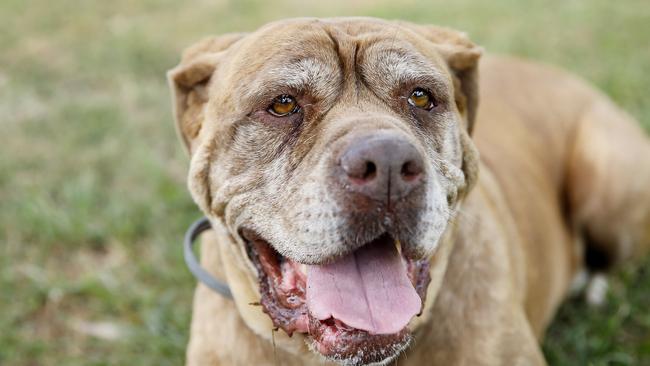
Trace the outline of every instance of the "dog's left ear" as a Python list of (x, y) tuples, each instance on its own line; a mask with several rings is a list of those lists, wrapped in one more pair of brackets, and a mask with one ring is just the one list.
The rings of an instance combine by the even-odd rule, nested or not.
[(466, 123), (466, 129), (460, 131), (460, 143), (463, 154), (462, 170), (465, 176), (465, 185), (460, 189), (459, 196), (465, 195), (472, 187), (477, 180), (479, 168), (479, 154), (470, 136), (473, 131), (479, 99), (478, 78), (478, 70), (479, 60), (484, 50), (472, 42), (465, 33), (442, 27), (426, 25), (420, 25), (409, 23), (399, 23), (429, 41), (446, 62), (454, 81), (455, 102), (459, 111)]
[(191, 154), (204, 121), (204, 108), (208, 98), (208, 89), (211, 79), (222, 59), (225, 51), (245, 35), (240, 33), (206, 38), (189, 47), (184, 51), (179, 65), (168, 71), (167, 78), (172, 94), (173, 111), (176, 123), (176, 129), (185, 147)]

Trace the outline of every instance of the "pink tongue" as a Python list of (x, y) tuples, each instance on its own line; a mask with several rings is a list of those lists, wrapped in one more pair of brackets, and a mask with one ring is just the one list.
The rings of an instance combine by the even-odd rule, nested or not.
[(372, 334), (390, 334), (397, 333), (405, 327), (413, 316), (420, 312), (421, 300), (408, 277), (405, 266), (392, 241), (388, 238), (382, 238), (365, 246), (331, 264), (307, 266), (307, 303), (310, 313), (320, 321), (333, 317), (352, 327), (367, 331)]

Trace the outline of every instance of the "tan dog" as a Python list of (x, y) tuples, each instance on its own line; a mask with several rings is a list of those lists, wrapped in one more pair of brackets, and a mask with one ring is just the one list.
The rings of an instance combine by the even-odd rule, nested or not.
[(537, 365), (545, 363), (538, 343), (575, 275), (589, 263), (602, 266), (642, 253), (650, 244), (650, 142), (633, 120), (588, 85), (556, 69), (507, 58), (487, 57), (461, 33), (437, 27), (362, 18), (288, 20), (272, 23), (251, 34), (232, 34), (204, 40), (186, 50), (179, 66), (169, 72), (178, 129), (192, 157), (189, 178), (190, 193), (216, 229), (203, 238), (202, 265), (232, 288), (234, 301), (197, 286), (187, 362), (191, 365), (247, 365), (386, 364), (394, 360), (401, 365)]

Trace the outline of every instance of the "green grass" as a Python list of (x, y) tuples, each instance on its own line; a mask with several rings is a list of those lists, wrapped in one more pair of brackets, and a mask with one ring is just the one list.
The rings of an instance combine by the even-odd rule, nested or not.
[[(190, 199), (184, 184), (188, 162), (174, 133), (164, 72), (176, 63), (181, 49), (204, 35), (251, 29), (271, 20), (294, 16), (367, 15), (441, 24), (463, 29), (490, 52), (518, 54), (560, 65), (592, 81), (650, 128), (650, 4), (645, 0), (504, 1), (474, 2), (466, 0), (416, 2), (331, 0), (306, 6), (297, 1), (124, 1), (38, 1), (4, 0), (0, 3), (0, 268), (0, 365), (177, 365), (183, 362), (194, 282), (183, 264), (180, 245), (183, 230), (199, 213)], [(543, 348), (553, 365), (650, 365), (650, 271), (642, 270), (623, 269), (614, 277), (608, 304), (602, 309), (587, 308), (580, 299), (563, 306)], [(117, 338), (92, 336), (85, 327), (104, 323), (120, 331)]]

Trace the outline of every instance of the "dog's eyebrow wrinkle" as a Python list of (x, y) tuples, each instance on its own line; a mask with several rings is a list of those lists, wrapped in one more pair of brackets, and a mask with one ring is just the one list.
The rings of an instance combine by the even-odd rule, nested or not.
[(341, 56), (340, 51), (340, 45), (338, 39), (331, 34), (331, 30), (329, 29), (325, 29), (325, 32), (329, 38), (332, 42), (334, 47), (334, 51), (336, 54), (338, 58), (339, 65), (339, 69), (342, 70), (344, 69), (344, 61)]
[[(358, 44), (354, 51), (354, 66), (356, 86), (356, 91), (357, 101), (360, 97), (361, 91), (362, 86), (368, 90), (376, 97), (381, 100), (381, 96), (377, 92), (370, 84), (366, 79), (366, 75), (364, 73), (364, 65), (360, 64), (357, 60), (358, 60)], [(358, 104), (359, 108), (363, 110), (363, 104)]]
[(355, 87), (357, 101), (359, 100), (360, 96), (361, 87), (363, 84), (362, 75), (359, 68), (358, 62), (358, 58), (359, 44), (355, 42), (353, 52), (353, 66), (355, 81), (356, 89)]
[(443, 73), (425, 57), (408, 45), (398, 45), (380, 49), (373, 47), (369, 50), (366, 65), (361, 65), (364, 76), (371, 80), (387, 86), (395, 86), (407, 84), (415, 82), (427, 84), (433, 88), (450, 89), (450, 81), (447, 76)]
[(432, 79), (443, 84), (444, 76), (427, 62), (413, 55), (406, 54), (403, 52), (394, 51), (389, 50), (378, 55), (377, 58), (380, 62), (379, 66), (384, 70), (386, 77), (390, 77), (395, 84), (398, 84), (414, 80), (428, 80)]
[(267, 75), (271, 77), (269, 84), (278, 87), (284, 86), (299, 90), (309, 86), (313, 87), (326, 84), (331, 80), (332, 69), (324, 62), (314, 58), (305, 58), (276, 67), (267, 71)]

